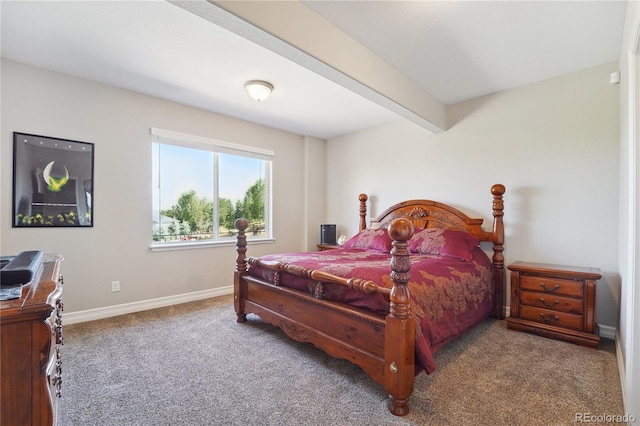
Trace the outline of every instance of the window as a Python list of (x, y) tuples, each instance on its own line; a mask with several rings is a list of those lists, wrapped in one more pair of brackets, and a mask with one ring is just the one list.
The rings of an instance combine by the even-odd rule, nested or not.
[(153, 210), (152, 247), (196, 246), (235, 241), (234, 221), (241, 217), (248, 218), (247, 239), (271, 239), (271, 169), (273, 152), (265, 150), (157, 129), (150, 129), (153, 136), (152, 152), (153, 188)]

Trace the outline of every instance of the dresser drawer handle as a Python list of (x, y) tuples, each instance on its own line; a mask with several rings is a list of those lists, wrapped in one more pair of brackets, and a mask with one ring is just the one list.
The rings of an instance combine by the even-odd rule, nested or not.
[(546, 283), (540, 283), (540, 285), (544, 291), (557, 291), (560, 287), (561, 286), (557, 284), (552, 288), (547, 288), (545, 284)]
[(544, 322), (551, 322), (558, 321), (560, 318), (556, 315), (550, 316), (552, 317), (547, 318), (544, 313), (539, 313), (540, 316)]
[(552, 303), (549, 303), (545, 302), (545, 299), (541, 297), (539, 299), (542, 304), (547, 307), (553, 307), (560, 303), (558, 302), (560, 301), (556, 300)]

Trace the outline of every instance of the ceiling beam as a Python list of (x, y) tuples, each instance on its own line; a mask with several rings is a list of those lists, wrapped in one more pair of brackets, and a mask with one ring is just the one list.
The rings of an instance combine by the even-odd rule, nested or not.
[(173, 4), (219, 26), (237, 34), (298, 64), (435, 133), (446, 130), (446, 107), (406, 76), (299, 1), (169, 1)]

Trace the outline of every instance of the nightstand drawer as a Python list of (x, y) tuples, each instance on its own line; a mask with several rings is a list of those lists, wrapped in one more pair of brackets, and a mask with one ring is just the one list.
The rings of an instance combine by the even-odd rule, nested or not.
[(521, 306), (521, 318), (527, 320), (574, 330), (582, 331), (582, 316), (544, 309), (527, 306)]
[(559, 296), (551, 294), (536, 292), (522, 291), (520, 297), (520, 304), (541, 308), (581, 315), (583, 311), (583, 306), (582, 299), (577, 299)]
[(523, 290), (527, 290), (569, 296), (578, 297), (583, 297), (583, 284), (580, 282), (569, 280), (545, 277), (537, 276), (532, 276), (522, 275), (520, 281), (520, 288)]

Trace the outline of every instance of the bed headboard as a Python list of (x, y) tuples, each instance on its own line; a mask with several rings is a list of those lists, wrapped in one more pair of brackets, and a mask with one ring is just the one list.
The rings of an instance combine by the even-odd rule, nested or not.
[[(393, 219), (402, 217), (411, 221), (416, 228), (442, 228), (464, 230), (475, 236), (478, 240), (492, 243), (494, 253), (492, 259), (496, 284), (496, 306), (493, 315), (501, 319), (505, 316), (503, 309), (504, 275), (504, 235), (503, 212), (504, 208), (503, 197), (506, 190), (504, 185), (496, 184), (491, 187), (491, 194), (493, 195), (492, 212), (494, 218), (492, 231), (485, 231), (482, 227), (484, 219), (471, 218), (459, 210), (446, 204), (430, 200), (412, 200), (401, 202), (390, 207), (375, 218), (371, 220), (371, 227), (376, 228), (381, 227), (386, 228)], [(360, 230), (366, 228), (366, 202), (368, 198), (366, 194), (360, 194)]]

